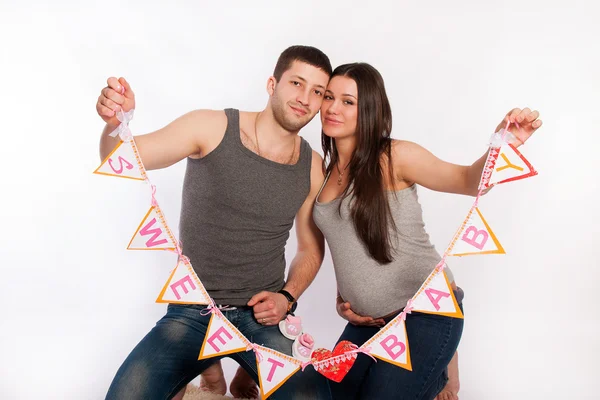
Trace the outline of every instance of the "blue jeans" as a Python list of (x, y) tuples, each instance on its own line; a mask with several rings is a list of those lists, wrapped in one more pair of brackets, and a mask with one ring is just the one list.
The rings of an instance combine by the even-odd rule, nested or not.
[[(210, 315), (204, 316), (199, 314), (206, 306), (169, 304), (166, 314), (132, 351), (116, 373), (107, 395), (106, 399), (131, 400), (163, 400), (170, 399), (199, 374), (223, 356), (198, 361), (198, 357), (208, 326)], [(246, 307), (222, 312), (226, 317), (250, 341), (290, 355), (293, 342), (282, 335), (277, 326), (262, 326), (255, 320), (252, 309)], [(299, 371), (268, 398), (272, 399), (330, 399), (331, 395), (325, 378), (310, 367), (303, 372)], [(254, 380), (258, 383), (258, 376), (255, 352), (247, 351), (228, 355), (247, 371)]]
[[(378, 359), (377, 363), (367, 355), (359, 354), (354, 365), (340, 383), (329, 381), (333, 399), (340, 400), (363, 399), (374, 400), (378, 399), (419, 400), (433, 400), (447, 383), (447, 367), (457, 348), (461, 337), (464, 321), (456, 318), (414, 312), (406, 317), (406, 327), (412, 367), (410, 371)], [(338, 341), (347, 340), (360, 346), (380, 330), (376, 327), (356, 326), (348, 324)], [(458, 301), (462, 300), (462, 294), (455, 292)], [(394, 316), (384, 319), (387, 324)]]

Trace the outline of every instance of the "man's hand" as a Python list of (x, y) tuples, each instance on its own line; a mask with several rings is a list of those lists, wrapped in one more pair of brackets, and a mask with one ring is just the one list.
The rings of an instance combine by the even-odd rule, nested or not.
[[(539, 111), (532, 111), (528, 108), (521, 109), (515, 108), (508, 113), (496, 128), (496, 132), (505, 127), (507, 122), (510, 121), (511, 125), (508, 130), (516, 137), (516, 141), (512, 144), (517, 147), (525, 143), (533, 134), (536, 130), (542, 126), (542, 121), (539, 117)], [(518, 127), (514, 124), (518, 124)]]
[(382, 318), (376, 319), (366, 316), (362, 316), (353, 312), (351, 306), (349, 302), (344, 302), (342, 298), (339, 295), (336, 300), (336, 309), (339, 315), (354, 325), (361, 326), (366, 326), (381, 327), (385, 325), (385, 322)]
[(117, 112), (122, 109), (125, 113), (136, 107), (135, 106), (135, 96), (128, 82), (123, 78), (118, 78), (112, 77), (107, 79), (107, 87), (103, 88), (97, 102), (96, 108), (99, 115), (110, 127), (117, 127), (120, 123), (116, 116)]
[(288, 300), (283, 294), (270, 292), (266, 291), (262, 291), (251, 298), (247, 305), (253, 308), (255, 318), (261, 325), (276, 325), (286, 316), (288, 307)]

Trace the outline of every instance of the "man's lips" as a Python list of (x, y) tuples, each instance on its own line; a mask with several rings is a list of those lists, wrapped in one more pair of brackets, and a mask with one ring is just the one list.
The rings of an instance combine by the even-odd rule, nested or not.
[(300, 115), (306, 115), (308, 112), (306, 110), (292, 106), (289, 107), (296, 113)]

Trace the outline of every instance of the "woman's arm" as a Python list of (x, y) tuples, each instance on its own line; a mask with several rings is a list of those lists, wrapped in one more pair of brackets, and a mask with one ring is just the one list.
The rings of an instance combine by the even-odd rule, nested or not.
[[(415, 183), (436, 191), (477, 196), (481, 176), (487, 157), (487, 152), (472, 164), (468, 166), (459, 165), (443, 161), (421, 146), (415, 143), (406, 141), (395, 141), (393, 148), (393, 162), (395, 171), (398, 178), (407, 182)], [(526, 108), (522, 110), (516, 108), (509, 112), (498, 126), (496, 132), (505, 126), (508, 120), (511, 124), (510, 130), (516, 138), (513, 144), (517, 147), (521, 145), (542, 125), (542, 121), (538, 119), (539, 113)], [(518, 127), (514, 124), (518, 122)]]

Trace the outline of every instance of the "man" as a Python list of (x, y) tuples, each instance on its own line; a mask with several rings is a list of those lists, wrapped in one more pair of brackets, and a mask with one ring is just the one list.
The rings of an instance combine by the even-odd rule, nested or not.
[[(324, 256), (324, 239), (312, 219), (312, 206), (323, 180), (322, 159), (297, 133), (318, 113), (332, 69), (328, 57), (314, 47), (292, 46), (282, 53), (267, 84), (269, 98), (266, 108), (260, 112), (197, 110), (184, 115), (158, 131), (136, 137), (136, 145), (147, 170), (165, 168), (187, 157), (187, 168), (184, 182), (180, 228), (180, 238), (197, 274), (216, 304), (230, 306), (224, 314), (249, 340), (289, 355), (293, 344), (280, 333), (278, 325), (316, 276)], [(210, 317), (199, 314), (204, 306), (170, 304), (166, 314), (130, 354), (118, 371), (107, 394), (108, 399), (171, 399), (192, 379), (215, 363), (216, 359), (197, 360)], [(135, 106), (134, 94), (125, 79), (110, 78), (97, 101), (97, 111), (106, 123), (100, 143), (100, 155), (103, 160), (120, 140), (107, 135), (120, 125), (115, 113), (121, 109), (127, 112)], [(283, 399), (308, 399), (329, 398), (327, 382), (311, 369), (294, 375), (271, 397)], [(284, 247), (295, 219), (299, 251), (290, 265), (288, 280), (284, 281), (285, 264)], [(254, 352), (250, 351), (230, 355), (254, 380), (258, 379)]]

